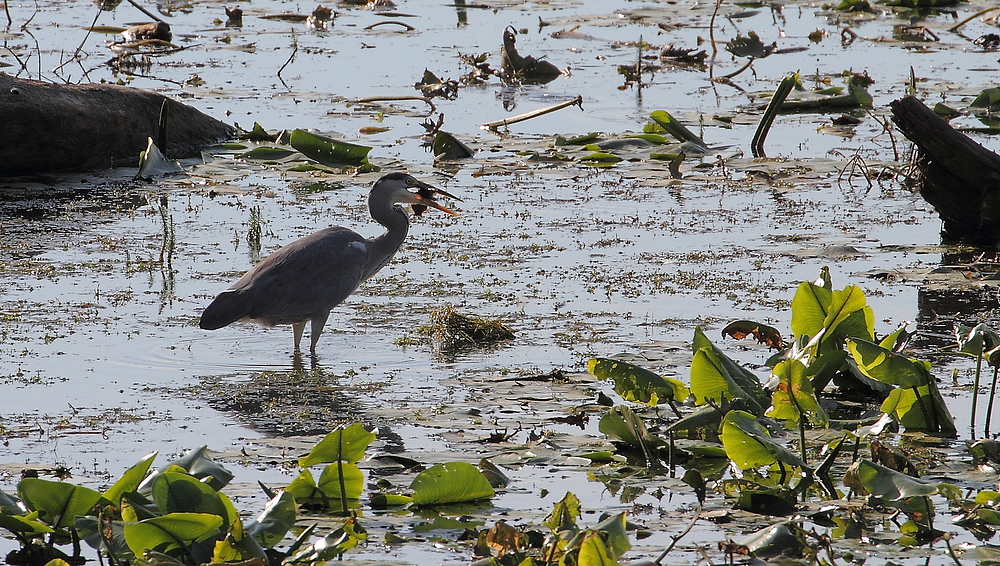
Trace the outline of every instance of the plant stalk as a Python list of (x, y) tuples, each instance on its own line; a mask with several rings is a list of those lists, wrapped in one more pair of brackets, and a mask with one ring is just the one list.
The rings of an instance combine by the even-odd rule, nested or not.
[(972, 439), (975, 440), (975, 434), (974, 432), (976, 420), (977, 406), (980, 382), (983, 353), (981, 351), (977, 356), (976, 370), (974, 383), (972, 403), (970, 428)]
[(984, 438), (988, 438), (990, 433), (990, 426), (996, 392), (998, 378), (998, 374), (1000, 374), (1000, 366), (994, 366), (994, 374), (987, 409), (987, 414), (985, 420)]

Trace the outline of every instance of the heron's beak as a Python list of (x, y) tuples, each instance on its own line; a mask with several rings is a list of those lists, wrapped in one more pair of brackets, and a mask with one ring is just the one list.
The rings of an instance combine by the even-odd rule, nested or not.
[(461, 202), (461, 199), (442, 190), (429, 185), (422, 185), (415, 195), (417, 201), (413, 206), (415, 215), (419, 215), (427, 208), (433, 208), (455, 216), (459, 216), (459, 214), (437, 203), (433, 198), (436, 195), (442, 195)]

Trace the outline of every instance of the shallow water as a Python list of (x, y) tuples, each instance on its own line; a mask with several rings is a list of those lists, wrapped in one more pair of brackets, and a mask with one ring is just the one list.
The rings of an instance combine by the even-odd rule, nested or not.
[[(331, 315), (316, 361), (293, 359), (290, 331), (237, 324), (209, 334), (195, 327), (202, 308), (254, 262), (247, 238), (252, 207), (260, 207), (262, 255), (322, 226), (342, 223), (369, 237), (381, 231), (368, 218), (364, 197), (378, 173), (353, 177), (294, 174), (263, 164), (234, 161), (221, 149), (207, 165), (188, 162), (190, 176), (135, 188), (101, 184), (132, 172), (66, 176), (57, 199), (48, 183), (18, 182), (0, 189), (0, 409), (7, 457), (0, 459), (1, 489), (12, 492), (22, 464), (72, 466), (79, 482), (98, 485), (153, 449), (169, 455), (202, 445), (236, 452), (272, 435), (314, 432), (312, 419), (277, 425), (261, 414), (218, 411), (219, 386), (236, 388), (263, 372), (292, 381), (316, 375), (331, 387), (328, 418), (388, 421), (409, 452), (441, 454), (457, 446), (437, 434), (469, 423), (427, 420), (427, 415), (472, 404), (480, 378), (584, 369), (587, 358), (683, 344), (701, 323), (715, 341), (724, 322), (748, 317), (788, 331), (789, 302), (796, 286), (830, 265), (835, 286), (860, 284), (869, 296), (881, 334), (908, 320), (936, 325), (936, 313), (920, 310), (923, 274), (942, 264), (938, 218), (930, 206), (895, 179), (873, 185), (845, 175), (846, 159), (857, 153), (870, 162), (895, 165), (891, 139), (868, 113), (849, 138), (818, 130), (829, 117), (803, 114), (780, 116), (765, 146), (775, 160), (743, 159), (757, 116), (741, 112), (748, 99), (730, 86), (709, 84), (704, 71), (661, 70), (643, 90), (623, 89), (615, 66), (635, 62), (635, 48), (612, 43), (638, 40), (692, 47), (707, 34), (708, 8), (694, 4), (573, 2), (504, 4), (493, 10), (469, 9), (463, 26), (454, 7), (424, 1), (399, 4), (416, 33), (364, 30), (385, 16), (345, 7), (328, 32), (310, 32), (301, 24), (261, 19), (262, 13), (307, 12), (313, 4), (258, 1), (246, 6), (242, 29), (217, 27), (222, 4), (193, 2), (191, 11), (170, 13), (176, 42), (191, 49), (155, 62), (150, 74), (182, 84), (196, 74), (204, 83), (182, 86), (162, 80), (136, 78), (131, 84), (176, 96), (214, 116), (247, 127), (257, 121), (269, 129), (311, 128), (373, 146), (372, 160), (386, 170), (405, 169), (463, 198), (458, 219), (430, 213), (417, 220), (396, 259)], [(886, 41), (839, 42), (839, 24), (808, 5), (719, 20), (718, 39), (753, 30), (782, 48), (809, 47), (805, 52), (767, 57), (733, 80), (749, 91), (770, 91), (783, 75), (798, 69), (807, 85), (816, 69), (825, 78), (849, 69), (871, 73), (877, 114), (904, 92), (912, 65), (922, 94), (958, 105), (980, 90), (997, 68), (996, 54), (978, 52), (963, 37), (941, 31), (954, 21), (941, 13), (924, 20), (943, 40), (919, 51)], [(500, 85), (463, 88), (457, 101), (435, 101), (447, 129), (480, 151), (475, 161), (437, 166), (420, 144), (425, 108), (420, 102), (373, 108), (347, 103), (352, 97), (411, 94), (425, 67), (448, 79), (469, 71), (456, 56), (490, 51), (496, 67), (503, 28), (527, 29), (517, 48), (572, 70), (568, 77), (506, 93), (517, 108), (504, 110)], [(700, 130), (709, 144), (728, 145), (726, 166), (697, 170), (685, 161), (683, 179), (671, 181), (666, 167), (643, 161), (598, 170), (579, 165), (532, 164), (511, 149), (544, 149), (557, 134), (639, 131), (657, 109), (665, 109)], [(81, 80), (80, 65), (50, 71), (80, 41), (95, 12), (90, 2), (42, 3), (28, 34), (10, 30), (4, 44), (28, 64), (20, 76)], [(515, 329), (518, 339), (499, 348), (446, 359), (424, 345), (397, 345), (445, 302), (472, 313), (501, 317)], [(572, 108), (512, 126), (505, 141), (479, 130), (480, 123), (583, 95), (584, 111)], [(602, 486), (567, 471), (568, 480), (543, 476), (553, 494), (572, 489), (592, 510), (609, 507)], [(89, 37), (82, 65), (91, 81), (117, 79), (102, 63), (110, 56), (100, 36)], [(968, 323), (994, 315), (988, 299), (940, 313)], [(724, 350), (759, 369), (768, 352), (724, 341)], [(947, 392), (961, 432), (968, 429), (967, 388)], [(861, 36), (891, 36), (892, 17), (853, 23)], [(125, 6), (101, 15), (97, 24), (120, 25), (145, 18)], [(498, 428), (517, 427), (516, 414), (487, 406)], [(495, 502), (518, 510), (536, 502), (517, 491)], [(595, 39), (553, 39), (549, 33), (577, 26)], [(965, 361), (945, 357), (939, 374), (961, 366), (963, 387), (971, 382)], [(928, 351), (947, 344), (938, 327), (920, 343)], [(715, 75), (733, 72), (740, 64), (722, 52)], [(686, 380), (687, 367), (677, 363), (660, 371)], [(974, 38), (991, 27), (973, 22), (962, 31)], [(32, 8), (11, 5), (12, 16), (23, 22)], [(356, 133), (369, 125), (391, 130), (371, 136)], [(828, 32), (818, 45), (806, 38), (816, 28)], [(323, 181), (330, 190), (314, 192), (303, 187)], [(873, 270), (898, 276), (872, 279)], [(733, 125), (711, 120), (732, 115)]]

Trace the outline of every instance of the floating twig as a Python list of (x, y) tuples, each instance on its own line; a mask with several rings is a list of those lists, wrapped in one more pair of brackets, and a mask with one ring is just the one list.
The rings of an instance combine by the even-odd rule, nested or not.
[(294, 28), (292, 28), (292, 45), (293, 49), (291, 54), (288, 59), (281, 67), (278, 71), (277, 75), (282, 82), (284, 82), (281, 74), (286, 67), (292, 62), (296, 55), (298, 50), (298, 46), (296, 34)]
[(364, 29), (369, 31), (379, 26), (386, 25), (396, 25), (401, 26), (407, 31), (412, 31), (416, 30), (416, 28), (404, 22), (399, 21), (395, 20), (388, 20), (386, 21), (378, 22), (365, 27)]
[(949, 32), (955, 32), (967, 23), (983, 15), (992, 11), (1000, 9), (1000, 7), (991, 7), (979, 11), (960, 21), (948, 29)]
[(430, 98), (412, 95), (406, 95), (402, 96), (377, 96), (357, 98), (353, 101), (360, 104), (384, 101), (394, 101), (415, 100), (422, 101), (429, 105), (432, 113), (436, 111), (436, 107)]
[(582, 111), (582, 96), (577, 96), (576, 98), (538, 109), (512, 117), (484, 123), (480, 125), (480, 129), (494, 131), (503, 126), (506, 126), (533, 118), (543, 115), (571, 106), (579, 106)]

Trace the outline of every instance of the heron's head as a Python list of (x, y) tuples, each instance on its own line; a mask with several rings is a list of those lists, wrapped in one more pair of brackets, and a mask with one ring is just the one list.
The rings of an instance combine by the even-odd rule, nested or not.
[(383, 175), (374, 185), (369, 197), (369, 205), (373, 206), (380, 203), (397, 204), (409, 204), (417, 217), (430, 207), (458, 217), (457, 213), (437, 203), (434, 197), (439, 194), (461, 202), (462, 200), (427, 183), (421, 181), (408, 174), (396, 172)]

